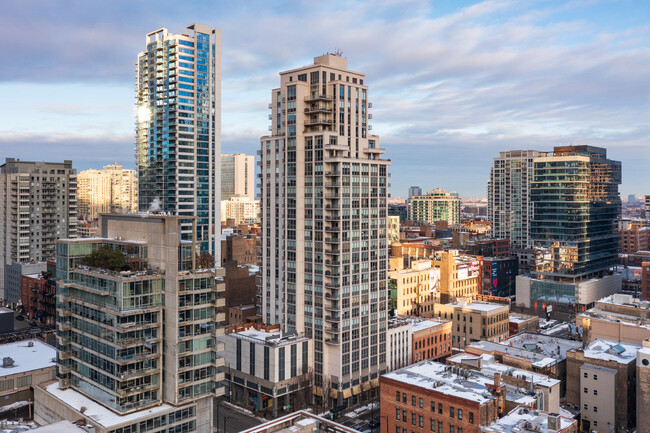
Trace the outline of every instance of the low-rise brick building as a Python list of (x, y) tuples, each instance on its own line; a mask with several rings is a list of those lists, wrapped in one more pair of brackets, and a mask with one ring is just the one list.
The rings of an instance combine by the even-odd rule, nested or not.
[(412, 325), (412, 362), (418, 362), (427, 359), (433, 360), (437, 359), (441, 359), (451, 355), (452, 349), (451, 343), (452, 331), (452, 324), (451, 320), (445, 321), (423, 320)]
[(508, 336), (509, 305), (474, 301), (470, 298), (460, 298), (456, 301), (451, 303), (434, 305), (434, 317), (441, 319), (452, 319), (452, 347), (461, 349), (471, 342), (485, 340), (495, 342), (506, 340)]

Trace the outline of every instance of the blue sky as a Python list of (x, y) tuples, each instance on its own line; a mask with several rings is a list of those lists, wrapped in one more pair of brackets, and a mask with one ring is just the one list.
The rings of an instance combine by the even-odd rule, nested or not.
[(440, 187), (459, 192), (463, 198), (483, 196), (492, 158), (502, 150), (525, 149), (551, 150), (554, 145), (587, 144), (606, 147), (611, 158), (623, 161), (622, 194), (650, 194), (650, 24), (650, 2), (643, 0), (594, 1), (502, 0), (475, 2), (458, 0), (301, 1), (113, 1), (108, 2), (25, 0), (3, 3), (0, 30), (0, 157), (43, 160), (72, 159), (76, 169), (97, 168), (114, 161), (134, 167), (134, 63), (148, 32), (164, 27), (179, 33), (196, 21), (222, 28), (222, 151), (254, 154), (259, 145), (259, 137), (268, 133), (267, 107), (271, 90), (279, 84), (278, 72), (310, 63), (315, 55), (341, 48), (351, 69), (365, 73), (373, 108), (373, 132), (379, 135), (392, 163), (392, 195), (404, 196), (409, 185), (419, 185), (425, 190)]

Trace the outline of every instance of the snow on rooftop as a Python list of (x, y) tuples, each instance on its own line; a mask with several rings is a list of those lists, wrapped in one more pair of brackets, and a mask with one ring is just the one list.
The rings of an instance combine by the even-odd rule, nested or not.
[(148, 418), (154, 414), (172, 410), (174, 407), (167, 404), (162, 404), (153, 408), (145, 409), (124, 415), (120, 415), (71, 388), (63, 390), (59, 388), (59, 382), (57, 381), (46, 387), (46, 391), (61, 401), (68, 406), (81, 413), (81, 407), (85, 407), (84, 415), (107, 429), (113, 426), (124, 423), (137, 421), (144, 417)]
[(492, 375), (499, 373), (503, 375), (522, 379), (540, 386), (551, 387), (560, 384), (560, 380), (555, 379), (545, 375), (518, 368), (502, 364), (496, 361), (493, 355), (487, 354), (483, 354), (479, 356), (465, 353), (450, 357), (449, 361), (462, 363), (464, 361), (472, 361), (480, 359), (480, 370), (485, 373)]
[(526, 359), (531, 362), (533, 366), (541, 368), (547, 367), (555, 364), (560, 360), (554, 357), (546, 356), (542, 353), (517, 347), (512, 347), (499, 343), (483, 341), (469, 343), (471, 344), (465, 350), (471, 351), (472, 348), (491, 352), (494, 351), (502, 353), (514, 358)]
[(536, 318), (539, 319), (535, 316), (527, 316), (515, 315), (511, 314), (509, 317), (509, 321), (513, 323), (517, 323), (519, 324), (536, 319)]
[(453, 306), (460, 307), (476, 311), (487, 312), (499, 309), (507, 308), (507, 304), (501, 304), (475, 301), (469, 302), (462, 300), (460, 300), (445, 304)]
[(446, 365), (434, 361), (426, 360), (386, 374), (382, 377), (404, 383), (432, 390), (447, 395), (484, 404), (494, 398), (487, 389), (486, 384), (492, 384), (494, 379), (478, 372), (473, 372), (467, 378), (449, 371)]
[(590, 343), (584, 350), (584, 354), (585, 358), (596, 359), (607, 361), (613, 361), (618, 363), (625, 364), (635, 361), (638, 352), (641, 347), (640, 345), (599, 338)]
[[(549, 430), (548, 423), (549, 413), (541, 411), (520, 407), (516, 407), (505, 416), (485, 427), (485, 431), (493, 433), (510, 433), (526, 431), (534, 431), (539, 433), (554, 432), (567, 428), (578, 421), (560, 416), (560, 429), (556, 430)], [(531, 425), (531, 429), (523, 429), (527, 425)]]
[(564, 359), (568, 350), (576, 349), (582, 347), (582, 342), (544, 335), (528, 333), (520, 333), (504, 341), (503, 344), (509, 346), (540, 353), (550, 357), (559, 357)]
[(412, 332), (422, 331), (423, 330), (443, 325), (448, 322), (444, 321), (428, 320), (422, 320), (424, 321), (414, 322), (412, 326)]
[[(4, 344), (0, 345), (0, 359), (7, 357), (13, 358), (14, 363), (12, 367), (3, 367), (0, 363), (0, 376), (12, 375), (55, 366), (56, 350), (55, 348), (38, 340), (29, 340)], [(33, 343), (33, 347), (29, 347), (29, 343)]]

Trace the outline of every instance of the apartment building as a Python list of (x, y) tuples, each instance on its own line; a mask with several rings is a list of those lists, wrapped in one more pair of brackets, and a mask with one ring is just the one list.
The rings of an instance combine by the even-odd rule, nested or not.
[(221, 156), (221, 201), (227, 201), (234, 197), (246, 197), (251, 201), (255, 201), (255, 185), (254, 181), (255, 169), (255, 156), (243, 154), (225, 154)]
[(222, 346), (216, 339), (223, 334), (222, 324), (225, 320), (222, 275), (222, 268), (201, 268), (196, 261), (201, 247), (195, 237), (186, 242), (181, 230), (186, 217), (147, 214), (137, 215), (104, 214), (100, 216), (101, 237), (86, 239), (65, 239), (57, 242), (57, 382), (35, 389), (35, 419), (39, 422), (53, 422), (63, 419), (74, 421), (82, 418), (99, 432), (136, 430), (138, 425), (175, 427), (183, 431), (209, 432), (212, 427), (212, 396), (224, 395)]
[(133, 212), (138, 209), (138, 181), (136, 171), (124, 168), (116, 163), (104, 167), (100, 170), (85, 170), (78, 173), (78, 215), (86, 220), (98, 218), (100, 213), (122, 213)]
[(408, 220), (411, 221), (425, 222), (433, 224), (439, 221), (444, 221), (451, 225), (460, 223), (460, 199), (458, 194), (454, 192), (447, 192), (441, 188), (428, 191), (426, 195), (419, 195), (408, 198)]
[(392, 271), (388, 273), (389, 283), (391, 290), (391, 296), (396, 315), (409, 315), (421, 317), (431, 317), (433, 314), (433, 305), (440, 297), (440, 268), (432, 267), (431, 260), (424, 259), (411, 262), (411, 268), (397, 271)]
[(76, 170), (72, 168), (72, 161), (67, 160), (61, 163), (55, 162), (40, 162), (22, 161), (12, 158), (6, 158), (6, 162), (0, 166), (0, 247), (0, 284), (4, 284), (4, 264), (42, 262), (55, 257), (55, 241), (60, 238), (72, 238), (77, 236), (77, 179)]
[(440, 302), (445, 303), (452, 302), (461, 297), (475, 297), (482, 292), (482, 277), (481, 273), (482, 261), (482, 257), (469, 256), (463, 255), (457, 250), (447, 250), (445, 251), (436, 251), (432, 262), (432, 266), (439, 269), (440, 273)]
[(240, 224), (244, 223), (249, 224), (257, 224), (260, 220), (260, 201), (251, 199), (246, 196), (233, 196), (226, 200), (221, 200), (221, 222), (229, 222), (232, 224)]
[(484, 340), (494, 342), (500, 342), (508, 339), (509, 305), (475, 301), (470, 298), (460, 298), (456, 301), (451, 303), (434, 305), (434, 316), (439, 319), (448, 319), (452, 321), (452, 344), (454, 348), (462, 349), (472, 342)]
[[(380, 158), (385, 151), (379, 147), (379, 137), (371, 134), (369, 96), (364, 74), (348, 70), (346, 58), (331, 53), (314, 58), (314, 64), (280, 73), (280, 87), (272, 91), (270, 135), (261, 138), (260, 160), (262, 245), (259, 303), (264, 324), (280, 324), (284, 331), (302, 334), (314, 338), (314, 398), (317, 404), (327, 399), (330, 406), (356, 404), (375, 392), (379, 374), (386, 370), (387, 286), (387, 233), (388, 161)], [(336, 397), (330, 396), (326, 389), (336, 389)]]
[(181, 230), (183, 240), (191, 241), (194, 235), (204, 252), (214, 255), (215, 263), (220, 263), (219, 249), (221, 185), (221, 30), (201, 24), (192, 24), (181, 34), (172, 34), (164, 27), (146, 35), (144, 51), (138, 54), (136, 66), (136, 159), (139, 187), (139, 211), (168, 212), (184, 218)]

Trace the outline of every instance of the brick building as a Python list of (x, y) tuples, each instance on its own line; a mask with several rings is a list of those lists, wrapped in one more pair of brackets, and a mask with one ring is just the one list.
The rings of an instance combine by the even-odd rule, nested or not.
[(639, 251), (647, 251), (649, 247), (650, 235), (650, 227), (648, 227), (648, 221), (642, 220), (632, 220), (628, 219), (619, 221), (619, 231), (620, 237), (619, 242), (620, 254), (634, 254)]
[(412, 362), (418, 362), (427, 359), (433, 360), (444, 358), (451, 355), (452, 349), (451, 343), (452, 325), (452, 321), (443, 321), (425, 320), (412, 324)]
[(511, 313), (509, 317), (509, 336), (513, 336), (519, 333), (525, 332), (529, 332), (536, 333), (539, 327), (539, 317), (535, 316), (520, 314), (513, 314)]
[(42, 272), (38, 274), (21, 275), (21, 299), (23, 311), (29, 318), (37, 320), (47, 324), (54, 324), (56, 316), (56, 282), (54, 276), (54, 271), (56, 267), (56, 263), (52, 260), (48, 260), (47, 265), (49, 272)]
[(382, 419), (382, 424), (387, 423), (386, 431), (406, 433), (416, 431), (421, 432), (442, 431), (446, 433), (451, 431), (467, 433), (479, 433), (479, 425), (487, 425), (495, 421), (504, 410), (506, 390), (498, 375), (492, 378), (479, 373), (468, 375), (463, 372), (452, 372), (449, 367), (434, 361), (424, 361), (380, 376), (380, 408)]
[(452, 343), (453, 347), (461, 349), (471, 342), (485, 340), (495, 342), (499, 342), (507, 339), (508, 335), (509, 306), (504, 304), (477, 302), (469, 298), (460, 298), (455, 302), (444, 304), (434, 304), (434, 317), (441, 319), (452, 319)]
[(611, 431), (619, 433), (626, 433), (632, 430), (636, 423), (636, 362), (639, 345), (604, 339), (596, 339), (583, 349), (575, 349), (567, 352), (567, 385), (566, 402), (580, 408), (581, 412), (581, 422), (583, 431)]

